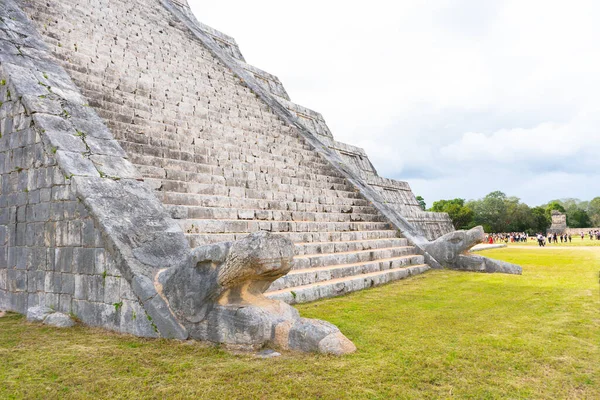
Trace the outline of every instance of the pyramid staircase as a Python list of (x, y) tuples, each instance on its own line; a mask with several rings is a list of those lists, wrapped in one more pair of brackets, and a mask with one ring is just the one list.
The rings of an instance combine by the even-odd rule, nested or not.
[(258, 134), (252, 140), (248, 135), (231, 137), (227, 144), (223, 144), (223, 136), (202, 142), (207, 157), (195, 157), (194, 162), (190, 153), (184, 156), (176, 149), (165, 149), (160, 158), (149, 154), (157, 153), (156, 147), (123, 140), (121, 144), (173, 217), (178, 220), (192, 247), (210, 243), (238, 240), (250, 233), (262, 230), (284, 235), (296, 244), (296, 254), (293, 270), (270, 286), (269, 296), (291, 303), (311, 301), (381, 284), (427, 270), (421, 255), (417, 255), (406, 239), (397, 237), (397, 232), (340, 176), (297, 138), (285, 144), (273, 141), (271, 146), (261, 149), (255, 143), (265, 138)]
[[(105, 122), (144, 178), (183, 229), (193, 247), (217, 242), (237, 240), (253, 232), (268, 231), (286, 236), (296, 244), (296, 256), (292, 272), (273, 283), (268, 292), (269, 296), (291, 303), (304, 302), (337, 295), (389, 282), (429, 270), (422, 257), (336, 169), (325, 160), (292, 128), (288, 126), (196, 41), (190, 52), (198, 56), (176, 78), (167, 82), (157, 82), (170, 67), (159, 63), (171, 56), (168, 52), (150, 59), (145, 56), (150, 51), (142, 48), (132, 55), (125, 37), (114, 40), (109, 53), (95, 44), (93, 26), (79, 25), (74, 30), (69, 21), (56, 17), (78, 11), (66, 9), (67, 1), (48, 8), (44, 2), (34, 2), (27, 12), (76, 84)], [(111, 36), (108, 23), (126, 23), (127, 2), (111, 2), (113, 9), (123, 8), (123, 20), (106, 21), (105, 34)], [(148, 67), (129, 75), (126, 64), (119, 68), (119, 63), (139, 63), (142, 58)], [(132, 38), (135, 30), (159, 29), (132, 23), (127, 28)], [(169, 40), (177, 42), (178, 31), (166, 25), (162, 29), (171, 29)], [(86, 18), (93, 14), (95, 5), (88, 5)], [(154, 46), (160, 46), (161, 35), (156, 33)], [(159, 53), (167, 45), (151, 49)]]

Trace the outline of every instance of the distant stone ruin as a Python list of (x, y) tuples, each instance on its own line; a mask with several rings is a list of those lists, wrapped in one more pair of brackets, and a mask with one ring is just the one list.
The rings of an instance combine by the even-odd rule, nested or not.
[(454, 233), (448, 214), (423, 212), (408, 184), (380, 177), (362, 149), (336, 141), (320, 114), (293, 103), (278, 78), (246, 63), (234, 39), (198, 22), (184, 0), (0, 0), (0, 294), (0, 310), (43, 315), (72, 315), (85, 324), (140, 336), (204, 340), (250, 350), (270, 344), (279, 348), (337, 354), (352, 352), (355, 347), (336, 327), (326, 322), (301, 318), (290, 305), (368, 288), (437, 268), (519, 273), (521, 268), (462, 253), (484, 237), (479, 230)]
[(567, 223), (566, 214), (562, 213), (557, 210), (551, 210), (551, 217), (552, 223), (550, 227), (547, 231), (547, 233), (555, 233), (560, 234), (564, 233), (567, 229)]
[(592, 232), (593, 236), (596, 237), (599, 230), (600, 232), (600, 227), (576, 228), (569, 228), (567, 224), (567, 218), (566, 214), (561, 212), (557, 210), (552, 210), (551, 213), (552, 222), (551, 227), (547, 230), (547, 234), (563, 234), (579, 236), (583, 233), (585, 238), (586, 234), (589, 238), (589, 233)]

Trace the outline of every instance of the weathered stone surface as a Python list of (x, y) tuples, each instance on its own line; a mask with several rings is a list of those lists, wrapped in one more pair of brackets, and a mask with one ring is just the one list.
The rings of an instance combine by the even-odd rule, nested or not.
[[(67, 73), (59, 66), (26, 16), (12, 0), (2, 3), (0, 26), (0, 43), (10, 45), (11, 40), (37, 49), (21, 47), (22, 55), (13, 56), (13, 51), (0, 52), (0, 101), (3, 105), (1, 114), (0, 181), (5, 182), (0, 193), (0, 211), (16, 214), (2, 222), (18, 235), (1, 245), (10, 258), (5, 265), (0, 262), (0, 283), (7, 281), (0, 289), (0, 300), (11, 310), (23, 313), (33, 305), (42, 304), (64, 311), (73, 310), (83, 323), (149, 336), (187, 337), (185, 330), (176, 322), (161, 298), (148, 299), (147, 311), (140, 307), (137, 299), (125, 299), (119, 295), (131, 293), (130, 282), (120, 278), (132, 279), (136, 272), (152, 277), (154, 266), (143, 265), (147, 259), (163, 267), (179, 257), (189, 258), (189, 247), (178, 226), (170, 221), (165, 210), (140, 182), (120, 182), (121, 192), (108, 185), (95, 187), (94, 197), (103, 198), (104, 202), (90, 202), (87, 209), (78, 199), (87, 199), (85, 180), (75, 185), (76, 178), (88, 180), (92, 177), (115, 184), (121, 178), (138, 178), (124, 152), (94, 110), (88, 106)], [(107, 229), (102, 218), (113, 218), (120, 223), (127, 220), (137, 223), (142, 232), (125, 231), (116, 242)], [(172, 250), (179, 243), (183, 250), (170, 253), (156, 238), (167, 232)], [(100, 165), (110, 164), (110, 178), (102, 179), (90, 157)], [(149, 208), (137, 207), (141, 199), (152, 204), (156, 211), (141, 218), (135, 212), (143, 213)], [(129, 319), (118, 318), (123, 304), (127, 304)], [(166, 250), (169, 255), (165, 262), (158, 260)], [(101, 204), (112, 211), (95, 210)], [(174, 240), (178, 230), (182, 240)], [(153, 324), (134, 321), (148, 321), (154, 319)], [(132, 253), (138, 251), (141, 261)], [(121, 280), (120, 289), (114, 285)]]
[(33, 322), (43, 322), (45, 318), (49, 315), (54, 313), (55, 311), (49, 307), (39, 306), (28, 308), (26, 317), (28, 321)]
[(281, 301), (267, 299), (263, 293), (273, 281), (286, 274), (292, 268), (293, 243), (284, 237), (262, 231), (232, 243), (221, 243), (194, 249), (192, 265), (163, 271), (158, 275), (159, 290), (168, 300), (170, 307), (184, 324), (192, 338), (211, 341), (249, 350), (257, 349), (270, 344), (286, 349), (341, 354), (356, 350), (350, 341), (342, 335), (336, 327), (322, 321), (302, 319), (296, 310)]
[(46, 325), (52, 326), (60, 328), (66, 328), (74, 326), (75, 322), (66, 314), (58, 312), (49, 315), (42, 321)]
[(550, 227), (547, 231), (549, 233), (563, 234), (567, 229), (567, 225), (566, 214), (562, 213), (557, 210), (551, 210), (551, 221), (552, 223)]
[(99, 177), (100, 175), (92, 162), (80, 153), (60, 150), (56, 151), (56, 158), (63, 168), (65, 175), (65, 177), (80, 176)]
[(513, 274), (522, 274), (522, 267), (510, 263), (494, 260), (480, 256), (467, 254), (470, 249), (477, 244), (483, 242), (485, 236), (483, 227), (479, 226), (467, 231), (456, 231), (445, 235), (432, 242), (425, 244), (423, 248), (443, 266), (449, 268), (462, 270), (493, 273), (497, 272)]
[(319, 352), (325, 354), (342, 355), (352, 353), (356, 351), (356, 346), (349, 340), (340, 332), (334, 332), (336, 333), (331, 333), (319, 342)]

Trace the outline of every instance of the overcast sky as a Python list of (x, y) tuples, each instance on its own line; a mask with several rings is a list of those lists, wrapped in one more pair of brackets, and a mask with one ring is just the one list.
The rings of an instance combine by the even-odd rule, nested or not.
[(304, 0), (300, 2), (265, 0), (223, 2), (188, 0), (199, 21), (236, 38), (247, 62), (279, 77), (293, 101), (323, 114), (336, 139), (365, 148), (380, 175), (409, 182), (415, 193), (424, 196), (429, 206), (434, 200), (459, 197), (468, 199), (479, 198), (494, 190), (500, 190), (533, 206), (555, 198), (574, 197), (587, 200), (600, 195), (600, 22), (600, 2), (591, 0), (545, 1), (512, 0), (348, 1)]

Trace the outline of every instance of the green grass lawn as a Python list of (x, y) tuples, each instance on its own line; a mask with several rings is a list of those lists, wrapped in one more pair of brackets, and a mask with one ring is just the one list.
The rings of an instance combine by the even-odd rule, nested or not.
[(162, 340), (146, 340), (83, 327), (61, 330), (27, 323), (22, 316), (12, 314), (0, 319), (0, 398), (240, 398), (270, 399), (275, 398), (377, 399), (402, 398), (489, 398), (600, 399), (600, 295), (599, 290), (600, 248), (541, 250), (532, 247), (500, 249), (480, 253), (524, 265), (523, 276), (435, 271), (404, 281), (342, 297), (299, 306), (303, 316), (326, 319), (334, 323), (358, 346), (358, 353), (343, 357), (287, 353), (276, 359), (258, 359), (245, 355), (233, 355), (215, 347)]

